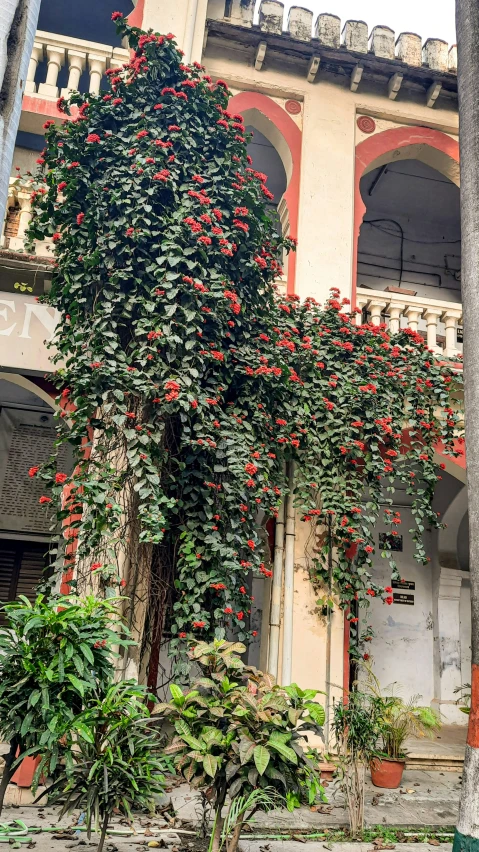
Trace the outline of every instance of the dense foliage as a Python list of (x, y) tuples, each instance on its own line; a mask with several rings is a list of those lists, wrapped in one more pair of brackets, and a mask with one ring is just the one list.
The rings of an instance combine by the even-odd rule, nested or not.
[(85, 702), (114, 677), (114, 646), (127, 644), (127, 640), (121, 640), (112, 628), (112, 617), (116, 615), (115, 601), (88, 597), (80, 599), (64, 596), (47, 599), (40, 594), (32, 604), (21, 595), (20, 600), (2, 607), (7, 626), (0, 630), (0, 734), (3, 741), (10, 744), (11, 750), (2, 780), (6, 785), (16, 753), (42, 756), (37, 775), (42, 771), (47, 775), (53, 775), (62, 759), (71, 760), (69, 748), (73, 728)]
[(317, 690), (302, 690), (295, 684), (285, 687), (275, 686), (271, 677), (243, 663), (240, 656), (247, 649), (242, 644), (216, 640), (212, 645), (200, 642), (190, 652), (191, 660), (199, 666), (201, 674), (185, 694), (178, 685), (171, 685), (172, 702), (155, 706), (155, 714), (174, 724), (174, 735), (165, 753), (174, 755), (175, 767), (193, 787), (205, 791), (207, 797), (220, 815), (227, 796), (232, 800), (240, 796), (248, 797), (258, 788), (280, 794), (291, 810), (303, 803), (313, 804), (322, 793), (317, 753), (306, 745), (308, 734), (321, 734), (325, 716), (323, 707), (314, 700)]
[(336, 290), (322, 309), (314, 300), (280, 296), (273, 281), (280, 272), (280, 258), (294, 243), (278, 236), (264, 205), (272, 196), (247, 154), (244, 117), (227, 112), (229, 92), (220, 79), (214, 85), (199, 64), (185, 65), (172, 37), (132, 29), (116, 14), (119, 33), (127, 37), (134, 53), (124, 68), (109, 72), (109, 91), (94, 95), (74, 94), (59, 106), (72, 118), (60, 126), (50, 123), (42, 156), (31, 237), (54, 237), (56, 261), (48, 302), (59, 310), (61, 319), (56, 340), (60, 395), (59, 443), (70, 441), (76, 450), (76, 467), (71, 478), (57, 471), (55, 459), (37, 472), (51, 489), (60, 522), (70, 521), (57, 566), (71, 537), (78, 537), (78, 583), (92, 574), (109, 592), (122, 582), (136, 613), (146, 609), (146, 635), (156, 642), (166, 622), (173, 638), (171, 648), (185, 652), (189, 638), (224, 637), (230, 627), (242, 641), (249, 637), (250, 579), (252, 570), (268, 576), (258, 532), (258, 519), (274, 517), (286, 491), (283, 462), (296, 460), (297, 502), (303, 521), (319, 524), (310, 552), (313, 577), (329, 582), (328, 554), (335, 553), (331, 579), (343, 607), (378, 594), (391, 603), (390, 592), (371, 581), (372, 527), (382, 514), (394, 536), (401, 517), (386, 506), (397, 479), (412, 493), (418, 559), (425, 561), (421, 532), (439, 522), (430, 505), (437, 477), (433, 447), (439, 439), (451, 454), (459, 415), (449, 401), (461, 378), (450, 366), (438, 363), (410, 328), (390, 337), (383, 326), (361, 325)]
[(77, 809), (84, 811), (88, 839), (93, 826), (97, 832), (102, 828), (97, 852), (103, 848), (109, 818), (118, 812), (131, 819), (133, 810), (155, 810), (155, 797), (163, 793), (165, 782), (164, 772), (167, 767), (160, 741), (153, 737), (149, 724), (150, 713), (145, 705), (145, 690), (133, 682), (123, 681), (109, 686), (90, 698), (88, 704), (75, 720), (76, 742), (69, 758), (49, 792), (49, 803), (62, 802), (60, 817)]

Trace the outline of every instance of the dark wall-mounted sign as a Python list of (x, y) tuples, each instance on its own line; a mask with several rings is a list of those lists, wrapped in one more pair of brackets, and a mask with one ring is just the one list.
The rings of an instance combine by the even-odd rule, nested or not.
[(415, 581), (404, 580), (400, 581), (396, 580), (392, 580), (392, 587), (396, 589), (411, 590), (415, 590)]
[(379, 533), (379, 545), (382, 550), (390, 550), (396, 552), (403, 552), (403, 536), (398, 534), (394, 535), (391, 533)]
[(394, 604), (398, 604), (412, 606), (414, 605), (414, 595), (412, 594), (396, 593), (396, 591), (393, 595), (393, 600)]

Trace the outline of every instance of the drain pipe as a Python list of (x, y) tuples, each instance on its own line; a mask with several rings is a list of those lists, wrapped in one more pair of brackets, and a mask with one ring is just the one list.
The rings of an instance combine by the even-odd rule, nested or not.
[[(326, 709), (326, 716), (324, 730), (326, 748), (329, 748), (329, 742), (331, 723), (331, 663), (332, 641), (332, 622), (333, 612), (328, 600), (327, 624), (326, 647), (326, 671), (325, 675)], [(329, 594), (331, 600), (332, 598), (333, 568), (332, 541), (332, 531), (331, 516), (328, 516), (328, 566)]]
[(286, 503), (285, 553), (284, 568), (284, 603), (283, 626), (282, 667), (281, 681), (282, 685), (290, 685), (292, 676), (293, 621), (294, 591), (294, 558), (295, 536), (294, 483), (294, 462), (289, 462), (288, 487), (289, 491)]
[(186, 24), (185, 29), (185, 35), (183, 48), (184, 50), (184, 61), (188, 64), (191, 60), (196, 23), (199, 0), (189, 0)]
[(280, 506), (278, 512), (275, 529), (275, 538), (270, 610), (269, 629), (268, 658), (268, 671), (274, 678), (277, 683), (278, 677), (278, 669), (280, 634), (281, 602), (283, 578), (284, 540), (285, 516), (285, 502), (283, 501)]

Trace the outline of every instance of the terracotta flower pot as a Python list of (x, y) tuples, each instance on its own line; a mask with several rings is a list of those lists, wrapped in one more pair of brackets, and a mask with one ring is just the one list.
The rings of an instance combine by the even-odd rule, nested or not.
[(395, 789), (399, 787), (401, 783), (406, 760), (397, 760), (386, 758), (375, 758), (370, 765), (371, 777), (373, 786), (390, 789)]

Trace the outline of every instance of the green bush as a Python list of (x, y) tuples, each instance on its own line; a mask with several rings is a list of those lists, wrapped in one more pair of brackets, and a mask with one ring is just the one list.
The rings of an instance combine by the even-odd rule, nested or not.
[(150, 727), (150, 714), (145, 704), (146, 694), (144, 688), (132, 682), (123, 681), (109, 687), (105, 694), (90, 700), (88, 708), (73, 723), (77, 741), (74, 749), (66, 754), (66, 762), (51, 791), (49, 802), (63, 802), (60, 816), (79, 808), (85, 811), (89, 838), (93, 824), (98, 832), (101, 824), (101, 833), (98, 852), (102, 849), (109, 819), (115, 810), (131, 818), (133, 809), (154, 809), (154, 797), (164, 791), (164, 771), (167, 764), (162, 758), (160, 741), (153, 736)]
[(18, 750), (22, 756), (42, 754), (42, 760), (37, 773), (54, 774), (61, 758), (67, 749), (74, 719), (82, 711), (85, 701), (103, 685), (111, 682), (114, 674), (112, 646), (130, 644), (113, 630), (113, 619), (118, 616), (115, 599), (99, 600), (92, 596), (81, 599), (71, 596), (55, 596), (49, 599), (39, 594), (33, 603), (24, 597), (3, 607), (7, 626), (0, 630), (0, 737), (11, 745), (0, 786), (0, 811), (6, 787), (15, 767), (15, 756)]
[[(244, 797), (244, 801), (258, 790), (265, 792), (267, 797), (253, 796), (251, 810), (263, 810), (271, 806), (271, 796), (275, 802), (285, 801), (291, 810), (302, 803), (312, 804), (318, 795), (323, 796), (317, 753), (305, 743), (309, 732), (321, 735), (325, 716), (323, 707), (314, 701), (316, 690), (301, 690), (296, 684), (286, 687), (275, 686), (271, 677), (243, 663), (239, 655), (244, 653), (245, 645), (218, 640), (211, 644), (199, 643), (189, 652), (190, 659), (201, 668), (201, 675), (185, 694), (178, 685), (171, 685), (172, 702), (156, 705), (155, 716), (169, 720), (175, 729), (165, 753), (174, 755), (175, 767), (192, 786), (203, 791), (216, 810), (215, 833), (218, 841), (224, 828), (221, 812), (228, 794), (231, 801), (226, 819), (230, 824), (229, 814), (237, 797)], [(239, 829), (246, 816), (243, 809), (240, 818)]]

